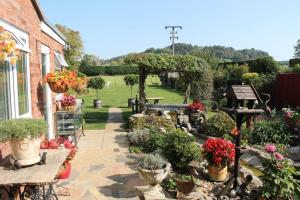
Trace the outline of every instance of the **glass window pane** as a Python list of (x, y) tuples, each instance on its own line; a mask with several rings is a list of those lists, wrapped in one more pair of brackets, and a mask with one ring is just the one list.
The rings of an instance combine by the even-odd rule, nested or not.
[(5, 120), (10, 118), (10, 110), (11, 108), (9, 100), (9, 91), (8, 86), (9, 88), (8, 69), (8, 63), (6, 62), (0, 62), (0, 120)]
[(20, 52), (20, 57), (16, 64), (17, 66), (17, 77), (18, 95), (19, 114), (20, 115), (25, 114), (29, 112), (28, 104), (28, 100), (27, 87), (28, 87), (27, 80), (27, 66), (26, 53), (22, 52)]

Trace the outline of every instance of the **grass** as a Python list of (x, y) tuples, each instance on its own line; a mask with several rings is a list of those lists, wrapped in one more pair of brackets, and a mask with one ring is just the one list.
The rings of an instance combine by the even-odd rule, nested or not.
[[(123, 80), (123, 76), (102, 76), (105, 80), (107, 85), (104, 89), (100, 90), (99, 95), (102, 102), (103, 107), (99, 109), (93, 109), (93, 101), (96, 97), (96, 91), (90, 88), (88, 94), (79, 95), (78, 98), (84, 99), (84, 109), (85, 129), (87, 130), (104, 129), (108, 116), (108, 107), (117, 107), (122, 108), (123, 116), (125, 122), (131, 114), (131, 109), (128, 109), (127, 104), (128, 98), (130, 98), (130, 86), (126, 86)], [(146, 93), (148, 97), (161, 97), (165, 98), (159, 102), (164, 103), (174, 103), (179, 104), (183, 102), (183, 94), (173, 89), (164, 88), (159, 86), (153, 86), (157, 83), (159, 83), (159, 78), (156, 76), (148, 76), (148, 79), (146, 81)], [(138, 94), (138, 87), (136, 84), (133, 88), (133, 97)]]

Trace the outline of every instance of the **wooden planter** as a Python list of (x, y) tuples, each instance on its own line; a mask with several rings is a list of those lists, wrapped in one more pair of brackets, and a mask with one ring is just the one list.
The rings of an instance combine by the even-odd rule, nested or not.
[(56, 93), (63, 93), (67, 92), (69, 88), (68, 85), (59, 85), (55, 82), (48, 82), (48, 84), (51, 90)]
[(208, 170), (208, 174), (211, 180), (215, 181), (219, 181), (221, 182), (226, 180), (228, 176), (228, 172), (227, 165), (219, 167), (215, 165), (209, 165)]
[(177, 187), (177, 190), (181, 193), (185, 194), (186, 195), (192, 192), (194, 187), (195, 187), (195, 185), (193, 180), (191, 177), (191, 180), (184, 180), (177, 178), (175, 178), (176, 183)]
[(62, 104), (62, 108), (64, 111), (73, 112), (76, 110), (76, 105), (74, 106), (63, 106)]

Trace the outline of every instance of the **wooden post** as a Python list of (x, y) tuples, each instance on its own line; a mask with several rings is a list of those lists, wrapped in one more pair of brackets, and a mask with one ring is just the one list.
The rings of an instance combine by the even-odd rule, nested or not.
[(145, 103), (146, 105), (145, 101), (146, 97), (145, 90), (145, 83), (147, 76), (147, 74), (145, 68), (143, 66), (139, 66), (139, 97), (140, 103), (139, 101), (140, 105), (140, 112), (143, 112), (145, 109)]
[(238, 131), (239, 134), (236, 136), (235, 141), (235, 156), (234, 173), (234, 181), (233, 185), (234, 189), (236, 189), (238, 185), (238, 181), (240, 168), (240, 161), (239, 163), (240, 155), (240, 150), (241, 132), (241, 128), (243, 121), (243, 114), (237, 114), (236, 119), (236, 124)]

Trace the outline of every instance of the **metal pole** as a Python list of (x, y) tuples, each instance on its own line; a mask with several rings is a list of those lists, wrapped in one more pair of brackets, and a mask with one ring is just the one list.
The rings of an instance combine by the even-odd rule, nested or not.
[(171, 33), (170, 39), (172, 42), (172, 53), (174, 57), (175, 54), (175, 39), (179, 40), (178, 39), (178, 36), (175, 35), (177, 35), (177, 31), (175, 31), (177, 28), (182, 29), (182, 26), (165, 26), (165, 29), (169, 29), (167, 28), (171, 29), (170, 35)]

